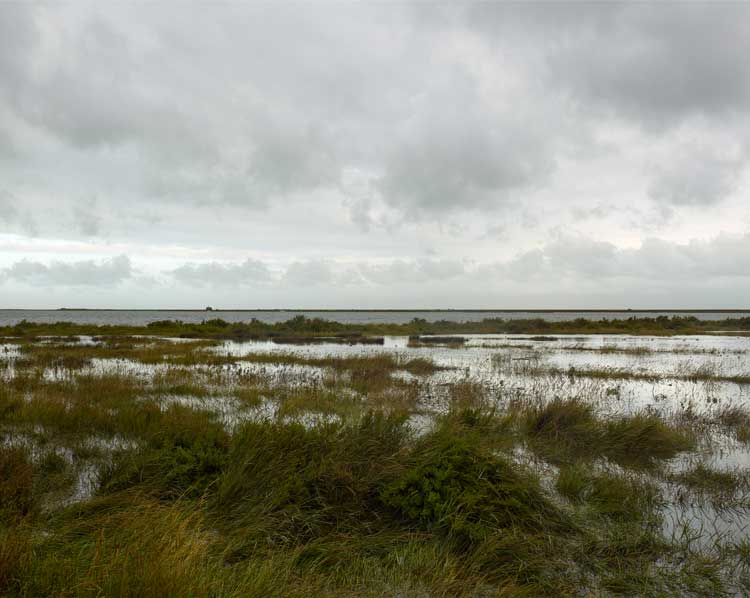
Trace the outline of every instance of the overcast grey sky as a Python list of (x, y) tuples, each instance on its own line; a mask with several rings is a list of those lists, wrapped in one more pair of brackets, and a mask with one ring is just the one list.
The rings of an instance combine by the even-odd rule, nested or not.
[(0, 307), (388, 307), (519, 308), (648, 307), (750, 307), (750, 3), (343, 3), (0, 3)]

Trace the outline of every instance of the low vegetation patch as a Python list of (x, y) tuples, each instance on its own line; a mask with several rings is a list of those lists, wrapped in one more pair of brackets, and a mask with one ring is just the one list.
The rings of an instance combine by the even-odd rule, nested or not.
[(659, 491), (655, 486), (638, 478), (605, 471), (599, 472), (579, 465), (561, 468), (556, 483), (557, 490), (564, 496), (576, 504), (585, 505), (598, 515), (623, 521), (637, 522), (655, 518), (654, 509), (659, 502)]
[(690, 469), (679, 473), (673, 474), (670, 479), (674, 482), (697, 491), (711, 494), (717, 496), (730, 496), (737, 492), (740, 488), (747, 485), (748, 481), (746, 476), (736, 471), (728, 470), (720, 470), (712, 468), (701, 462)]
[(546, 458), (557, 463), (571, 462), (582, 457), (592, 459), (604, 457), (627, 467), (648, 467), (695, 447), (695, 438), (689, 432), (668, 426), (656, 414), (640, 413), (630, 416), (618, 416), (606, 420), (599, 418), (591, 405), (576, 399), (555, 399), (545, 404), (530, 407), (520, 416), (521, 430), (529, 440), (531, 448)]

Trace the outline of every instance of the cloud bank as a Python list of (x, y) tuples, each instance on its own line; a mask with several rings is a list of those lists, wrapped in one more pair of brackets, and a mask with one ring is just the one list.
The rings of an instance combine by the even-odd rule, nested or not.
[(5, 2), (0, 11), (0, 307), (55, 306), (64, 301), (98, 307), (152, 302), (151, 307), (202, 305), (213, 292), (239, 307), (284, 305), (500, 307), (565, 307), (588, 302), (676, 301), (689, 293), (695, 304), (747, 307), (750, 153), (750, 5), (739, 3), (551, 3), (365, 4), (315, 3), (298, 5), (144, 4), (107, 6), (87, 1), (68, 6)]

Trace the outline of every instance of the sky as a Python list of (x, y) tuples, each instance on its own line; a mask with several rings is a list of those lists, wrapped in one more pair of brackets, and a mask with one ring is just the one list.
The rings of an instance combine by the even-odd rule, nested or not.
[(0, 308), (471, 308), (750, 308), (750, 3), (462, 3), (373, 3), (0, 2)]

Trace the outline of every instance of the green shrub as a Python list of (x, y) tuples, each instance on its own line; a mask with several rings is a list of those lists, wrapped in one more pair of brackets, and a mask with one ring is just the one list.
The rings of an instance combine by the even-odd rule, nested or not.
[(426, 529), (439, 529), (468, 542), (479, 542), (501, 529), (516, 526), (527, 529), (541, 529), (545, 521), (552, 526), (561, 522), (561, 515), (543, 494), (536, 480), (501, 457), (485, 453), (468, 440), (444, 430), (439, 430), (425, 438), (415, 451), (410, 468), (401, 477), (386, 485), (379, 494), (384, 504), (394, 509), (403, 517)]
[(226, 464), (229, 447), (229, 437), (222, 427), (209, 421), (206, 414), (172, 406), (161, 422), (163, 430), (155, 433), (149, 438), (146, 446), (117, 455), (110, 466), (101, 471), (100, 482), (102, 493), (112, 493), (139, 486), (146, 491), (171, 500), (181, 496), (200, 496), (217, 480)]

